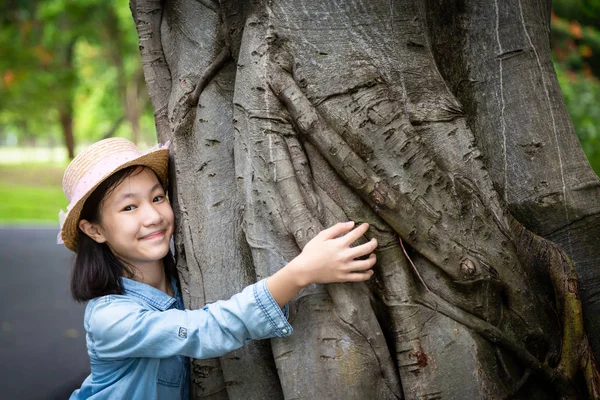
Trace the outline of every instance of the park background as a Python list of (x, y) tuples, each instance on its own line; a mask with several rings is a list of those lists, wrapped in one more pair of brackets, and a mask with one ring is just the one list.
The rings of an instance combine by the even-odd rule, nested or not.
[[(129, 138), (143, 148), (157, 143), (151, 106), (146, 90), (141, 65), (136, 32), (127, 2), (88, 0), (9, 1), (0, 7), (1, 28), (0, 33), (0, 199), (0, 222), (13, 224), (36, 223), (56, 224), (58, 209), (67, 206), (61, 187), (62, 173), (70, 158), (82, 148), (103, 138), (114, 136)], [(600, 175), (600, 0), (554, 0), (553, 6), (551, 38), (556, 72), (570, 116), (583, 148), (594, 170)]]
[[(84, 307), (69, 300), (68, 287), (69, 264), (73, 254), (54, 244), (58, 227), (57, 211), (67, 205), (61, 186), (62, 174), (70, 159), (84, 147), (103, 138), (116, 136), (130, 139), (143, 149), (157, 143), (151, 106), (144, 82), (135, 27), (127, 2), (91, 0), (8, 0), (0, 5), (0, 263), (4, 276), (12, 277), (0, 283), (0, 356), (3, 361), (0, 376), (0, 397), (7, 398), (60, 398), (80, 384), (88, 369), (81, 319)], [(600, 175), (600, 0), (554, 0), (550, 37), (555, 68), (567, 107), (580, 142), (595, 172)]]

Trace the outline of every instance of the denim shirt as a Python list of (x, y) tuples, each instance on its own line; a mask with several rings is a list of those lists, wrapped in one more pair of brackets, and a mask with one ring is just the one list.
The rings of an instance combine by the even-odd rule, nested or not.
[(87, 348), (91, 364), (91, 373), (83, 382), (81, 388), (73, 392), (70, 399), (189, 399), (189, 357), (200, 359), (218, 357), (242, 346), (252, 340), (289, 336), (293, 331), (287, 320), (287, 304), (282, 310), (268, 291), (265, 279), (247, 287), (229, 300), (213, 302), (198, 310), (185, 310), (180, 293), (173, 279), (175, 298), (149, 285), (122, 277), (124, 294), (102, 296), (89, 301), (84, 316)]

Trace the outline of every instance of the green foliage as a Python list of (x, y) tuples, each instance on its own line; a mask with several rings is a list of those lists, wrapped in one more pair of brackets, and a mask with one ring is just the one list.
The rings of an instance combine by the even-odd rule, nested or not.
[(600, 0), (553, 0), (552, 5), (554, 13), (560, 17), (568, 20), (577, 21), (582, 24), (586, 25), (597, 26), (600, 19)]
[(592, 167), (599, 176), (600, 174), (600, 81), (596, 78), (592, 77), (588, 77), (565, 70), (560, 64), (555, 64), (557, 75), (563, 94), (567, 108), (579, 139)]
[(70, 102), (73, 91), (77, 84), (77, 76), (73, 67), (72, 58), (73, 49), (78, 36), (82, 34), (83, 26), (72, 22), (79, 16), (66, 13), (49, 13), (44, 10), (49, 3), (18, 3), (17, 7), (3, 16), (3, 28), (0, 34), (0, 71), (2, 71), (2, 84), (0, 91), (1, 122), (35, 133), (43, 134), (43, 130), (34, 123), (40, 121), (41, 126), (51, 123), (53, 114), (48, 114), (48, 110), (61, 108)]
[(566, 105), (576, 132), (589, 161), (596, 173), (600, 176), (600, 39), (600, 0), (559, 0), (553, 2), (553, 13), (551, 23), (551, 35), (555, 67)]
[[(135, 28), (127, 2), (94, 0), (44, 0), (40, 1), (22, 1), (0, 6), (0, 139), (10, 133), (17, 134), (20, 139), (28, 142), (31, 137), (50, 138), (55, 143), (62, 140), (62, 128), (59, 120), (60, 114), (73, 110), (75, 142), (92, 142), (100, 139), (113, 130), (116, 121), (124, 121), (113, 134), (131, 137), (129, 125), (125, 117), (125, 96), (132, 83), (141, 76), (141, 65)], [(143, 141), (155, 142), (155, 133), (151, 110), (143, 82), (140, 77), (141, 84), (138, 99), (143, 99), (146, 104), (142, 116)]]
[(589, 76), (591, 75), (600, 76), (600, 31), (592, 26), (587, 25), (583, 25), (576, 21), (570, 21), (554, 15), (552, 19), (552, 36), (553, 52), (556, 60), (570, 70), (584, 73)]

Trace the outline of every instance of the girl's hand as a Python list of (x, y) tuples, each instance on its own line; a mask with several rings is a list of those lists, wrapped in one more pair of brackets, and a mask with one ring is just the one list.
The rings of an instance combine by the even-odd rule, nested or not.
[[(373, 274), (372, 268), (376, 261), (376, 256), (372, 253), (376, 248), (378, 244), (376, 239), (355, 247), (349, 246), (367, 232), (369, 225), (364, 223), (350, 231), (354, 225), (354, 221), (339, 223), (322, 231), (306, 244), (302, 252), (294, 261), (298, 263), (297, 272), (300, 284), (304, 286), (314, 283), (357, 282), (369, 279)], [(360, 257), (370, 254), (368, 258), (363, 260), (355, 260)], [(340, 237), (336, 237), (346, 232), (348, 233)]]
[[(377, 241), (373, 238), (370, 242), (354, 247), (349, 246), (369, 229), (369, 225), (365, 223), (352, 230), (353, 222), (346, 223), (339, 223), (322, 231), (306, 244), (300, 255), (267, 279), (267, 287), (274, 299), (281, 307), (291, 300), (302, 288), (312, 283), (357, 282), (369, 279), (374, 272), (369, 269), (376, 263), (376, 256), (372, 252), (377, 246)], [(370, 254), (371, 255), (366, 260), (355, 260), (359, 257)], [(340, 238), (336, 237), (346, 232), (349, 232)]]

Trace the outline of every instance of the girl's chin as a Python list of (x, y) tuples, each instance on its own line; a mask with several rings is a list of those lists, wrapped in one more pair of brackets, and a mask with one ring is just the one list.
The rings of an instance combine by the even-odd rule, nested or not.
[(159, 245), (150, 246), (150, 248), (140, 249), (142, 254), (139, 254), (140, 258), (144, 259), (147, 261), (158, 261), (163, 259), (169, 252), (170, 246), (168, 241), (167, 243)]
[(161, 249), (160, 251), (156, 250), (152, 252), (152, 254), (151, 258), (155, 260), (161, 260), (168, 254), (169, 250), (169, 246), (167, 245), (165, 249)]

